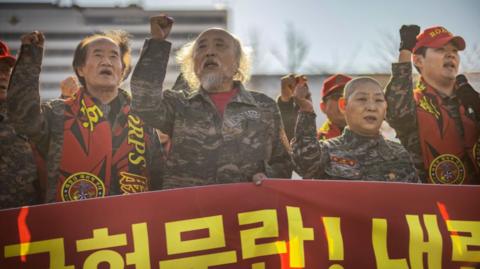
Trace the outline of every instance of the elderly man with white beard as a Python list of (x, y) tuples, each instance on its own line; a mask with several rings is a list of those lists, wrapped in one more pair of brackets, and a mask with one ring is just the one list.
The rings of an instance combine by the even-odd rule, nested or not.
[(239, 40), (227, 31), (216, 28), (208, 29), (200, 34), (194, 41), (187, 44), (178, 52), (177, 57), (191, 92), (181, 91), (162, 90), (162, 84), (165, 77), (171, 44), (165, 40), (172, 28), (173, 19), (164, 15), (151, 18), (151, 38), (146, 41), (131, 80), (131, 86), (133, 98), (133, 108), (147, 123), (169, 135), (172, 140), (171, 150), (167, 158), (163, 186), (165, 188), (174, 188), (251, 181), (258, 183), (264, 178), (289, 178), (292, 167), (291, 160), (287, 150), (288, 145), (277, 105), (274, 100), (262, 93), (246, 90), (243, 84), (248, 80), (249, 61)]

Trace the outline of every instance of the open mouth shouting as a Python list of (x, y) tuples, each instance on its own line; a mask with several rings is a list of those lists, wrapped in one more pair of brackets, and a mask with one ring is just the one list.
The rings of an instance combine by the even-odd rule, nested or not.
[(368, 115), (363, 118), (366, 122), (370, 124), (374, 124), (378, 122), (378, 117), (373, 115)]
[(109, 69), (101, 69), (99, 73), (100, 75), (105, 76), (111, 76), (113, 75), (113, 71)]
[(457, 66), (455, 62), (451, 61), (448, 61), (444, 63), (443, 66), (445, 68), (452, 71), (455, 71)]
[(219, 65), (215, 60), (211, 59), (207, 59), (203, 65), (203, 68), (207, 70), (217, 69), (219, 66)]

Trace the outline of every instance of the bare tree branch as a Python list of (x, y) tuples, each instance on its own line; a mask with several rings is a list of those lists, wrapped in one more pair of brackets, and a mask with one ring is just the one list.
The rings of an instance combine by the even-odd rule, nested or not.
[(378, 36), (382, 37), (374, 43), (374, 47), (372, 48), (372, 52), (377, 59), (375, 63), (369, 65), (373, 73), (389, 73), (391, 69), (391, 64), (397, 61), (399, 50), (400, 38), (397, 32), (380, 31)]
[(295, 28), (293, 24), (289, 22), (286, 26), (285, 37), (286, 50), (285, 54), (280, 53), (278, 49), (275, 47), (271, 49), (271, 52), (274, 57), (285, 69), (289, 73), (300, 73), (301, 68), (304, 64), (309, 51), (309, 46), (308, 42)]

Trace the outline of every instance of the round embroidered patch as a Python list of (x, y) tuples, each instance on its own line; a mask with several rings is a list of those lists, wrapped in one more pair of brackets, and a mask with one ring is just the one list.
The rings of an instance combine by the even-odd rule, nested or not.
[(480, 167), (480, 148), (479, 144), (480, 142), (479, 142), (475, 143), (475, 144), (473, 148), (473, 157), (477, 166)]
[(61, 195), (62, 201), (81, 200), (90, 198), (101, 197), (105, 197), (105, 187), (103, 181), (95, 175), (85, 172), (80, 172), (71, 175), (65, 180), (61, 188)]
[(457, 156), (450, 154), (443, 154), (434, 159), (431, 163), (429, 169), (429, 173), (432, 183), (439, 184), (462, 184), (465, 179), (465, 168), (461, 160)]

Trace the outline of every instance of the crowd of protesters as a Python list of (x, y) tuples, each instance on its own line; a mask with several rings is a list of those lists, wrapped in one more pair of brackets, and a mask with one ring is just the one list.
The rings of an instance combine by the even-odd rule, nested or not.
[[(327, 120), (318, 130), (307, 77), (297, 74), (289, 74), (281, 78), (280, 94), (276, 101), (261, 92), (247, 89), (245, 85), (249, 78), (250, 62), (240, 40), (228, 31), (217, 28), (206, 29), (176, 54), (182, 72), (172, 89), (162, 90), (171, 48), (168, 38), (174, 24), (173, 18), (162, 15), (150, 18), (151, 37), (147, 39), (131, 77), (131, 96), (119, 86), (132, 70), (128, 33), (120, 30), (85, 37), (76, 47), (73, 57), (75, 75), (62, 81), (60, 98), (44, 103), (40, 102), (39, 83), (44, 47), (48, 42), (41, 32), (35, 31), (21, 36), (21, 46), (17, 59), (11, 54), (5, 42), (0, 44), (0, 209), (33, 204), (75, 200), (156, 190), (238, 182), (253, 182), (259, 186), (264, 178), (291, 178), (292, 170), (306, 179), (334, 179), (449, 184), (480, 184), (480, 150), (479, 143), (480, 97), (463, 76), (458, 74), (460, 60), (459, 53), (466, 45), (464, 39), (439, 26), (421, 30), (417, 25), (403, 25), (400, 30), (399, 62), (392, 64), (392, 76), (385, 90), (374, 78), (336, 74), (325, 79), (322, 89), (321, 111), (327, 115)], [(401, 144), (385, 139), (379, 131), (384, 119), (394, 128)], [(412, 78), (412, 63), (421, 75), (415, 86)]]

